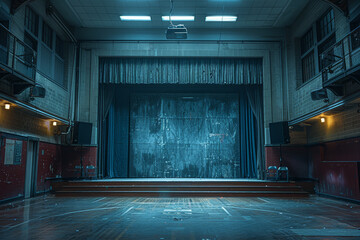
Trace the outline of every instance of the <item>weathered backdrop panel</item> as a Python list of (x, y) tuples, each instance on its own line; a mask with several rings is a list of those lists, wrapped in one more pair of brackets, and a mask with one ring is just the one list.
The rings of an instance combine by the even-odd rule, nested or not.
[(173, 177), (214, 178), (239, 178), (240, 159), (239, 154), (239, 103), (237, 94), (213, 94), (209, 95), (199, 94), (144, 94), (131, 96), (130, 115), (130, 177)]

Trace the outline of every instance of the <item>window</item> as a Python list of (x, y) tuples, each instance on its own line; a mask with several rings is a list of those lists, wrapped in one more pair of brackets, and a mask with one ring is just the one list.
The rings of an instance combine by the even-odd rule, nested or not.
[[(6, 31), (2, 28), (0, 28), (0, 63), (8, 64), (8, 35)], [(7, 28), (9, 27), (9, 21), (0, 21), (0, 24)]]
[(334, 31), (334, 14), (333, 9), (329, 9), (317, 22), (317, 35), (318, 41), (320, 41), (322, 40), (330, 34), (332, 34)]
[(315, 76), (315, 74), (319, 72), (326, 67), (335, 62), (335, 58), (333, 52), (325, 55), (324, 58), (322, 54), (330, 48), (336, 41), (335, 35), (334, 18), (334, 13), (333, 9), (329, 9), (320, 17), (302, 37), (300, 40), (301, 48), (301, 55), (302, 77), (302, 82), (306, 82)]
[(64, 65), (65, 67), (64, 60), (64, 43), (60, 38), (59, 36), (56, 36), (55, 53), (55, 59), (54, 78), (55, 82), (64, 87), (66, 87), (66, 82), (64, 76)]
[(329, 53), (324, 56), (321, 55), (327, 50), (334, 44), (336, 43), (335, 35), (333, 34), (319, 45), (318, 47), (319, 63), (320, 70), (321, 70), (330, 65), (336, 61), (334, 53), (334, 49), (332, 49), (329, 51), (326, 52)]
[(24, 24), (26, 29), (32, 33), (33, 35), (38, 36), (39, 17), (31, 8), (27, 6), (25, 10), (25, 22)]
[(314, 51), (311, 51), (310, 53), (305, 56), (302, 60), (302, 64), (303, 80), (304, 82), (312, 78), (315, 74), (314, 54)]
[(352, 21), (351, 21), (350, 25), (350, 29), (352, 33), (351, 36), (351, 44), (352, 50), (355, 50), (360, 47), (360, 15), (359, 15)]
[(314, 52), (313, 29), (311, 28), (301, 39), (302, 68), (303, 78), (303, 82), (305, 82), (310, 79), (315, 75), (314, 54)]
[(58, 56), (63, 59), (64, 57), (64, 45), (63, 41), (58, 37), (60, 36), (56, 36), (56, 44), (55, 51)]
[(319, 65), (320, 71), (331, 64), (335, 62), (334, 51), (335, 50), (331, 50), (327, 52), (330, 53), (323, 56), (321, 55), (334, 44), (336, 43), (335, 35), (334, 30), (334, 16), (333, 9), (330, 9), (318, 20), (316, 25), (318, 46)]
[[(36, 14), (36, 12), (29, 7), (26, 7), (25, 12), (25, 25), (24, 42), (34, 50), (38, 53), (37, 58), (37, 70), (38, 72), (57, 84), (65, 88), (66, 88), (66, 84), (64, 72), (65, 68), (64, 59), (64, 42), (58, 37), (53, 29), (46, 23), (42, 17)], [(26, 63), (32, 63), (33, 57), (31, 49), (25, 47), (25, 52), (23, 56)]]
[(51, 50), (52, 48), (53, 31), (53, 30), (43, 21), (43, 27), (42, 36), (42, 40)]
[(24, 59), (23, 59), (27, 64), (33, 63), (34, 59), (33, 58), (33, 51), (38, 52), (38, 39), (39, 19), (39, 15), (38, 15), (28, 6), (26, 6), (25, 11), (25, 18), (24, 22), (25, 28), (24, 39), (24, 43), (28, 46), (24, 46)]
[[(26, 32), (25, 31), (24, 38), (24, 42), (35, 51), (37, 51), (37, 40), (31, 36), (31, 35)], [(30, 48), (25, 47), (25, 62), (32, 63), (33, 63), (34, 59), (33, 58), (33, 51), (32, 52)]]

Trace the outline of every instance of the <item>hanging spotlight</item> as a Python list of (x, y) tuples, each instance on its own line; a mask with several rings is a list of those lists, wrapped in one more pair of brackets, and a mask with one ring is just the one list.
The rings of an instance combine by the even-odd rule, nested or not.
[(186, 27), (182, 24), (174, 25), (172, 21), (172, 20), (177, 20), (175, 16), (174, 18), (176, 19), (173, 19), (172, 14), (174, 6), (173, 5), (173, 0), (170, 0), (170, 13), (168, 17), (169, 22), (170, 20), (170, 25), (167, 29), (166, 34), (166, 38), (169, 39), (187, 39), (187, 34), (188, 32)]
[(320, 118), (321, 123), (325, 123), (326, 121), (327, 120), (323, 117)]
[(9, 110), (11, 106), (10, 103), (5, 103), (5, 109), (8, 110)]

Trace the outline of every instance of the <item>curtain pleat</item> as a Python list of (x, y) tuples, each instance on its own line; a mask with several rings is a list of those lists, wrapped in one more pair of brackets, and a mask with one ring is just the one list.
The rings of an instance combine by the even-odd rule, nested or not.
[(100, 125), (100, 133), (99, 154), (101, 158), (99, 166), (100, 176), (113, 177), (127, 177), (127, 157), (122, 153), (128, 149), (128, 141), (129, 121), (127, 113), (123, 111), (129, 103), (129, 96), (119, 92), (120, 84), (185, 84), (244, 85), (239, 94), (239, 122), (240, 144), (239, 148), (240, 154), (240, 178), (255, 178), (264, 179), (265, 158), (264, 149), (263, 101), (261, 85), (263, 81), (262, 59), (254, 58), (100, 58), (100, 65), (99, 117)]
[(262, 58), (100, 58), (100, 83), (135, 84), (262, 84), (263, 79), (262, 62)]
[(256, 128), (256, 134), (257, 138), (255, 143), (254, 146), (256, 146), (256, 160), (257, 166), (256, 166), (258, 177), (258, 178), (263, 179), (265, 178), (265, 163), (264, 140), (264, 120), (263, 105), (262, 88), (260, 87), (248, 87), (246, 92), (249, 103), (253, 114), (256, 119), (255, 125), (256, 124), (255, 130)]
[(241, 170), (240, 178), (258, 178), (257, 165), (257, 156), (256, 147), (257, 147), (255, 143), (258, 137), (256, 133), (256, 120), (248, 100), (247, 94), (247, 90), (245, 89), (239, 94), (240, 98), (239, 106), (240, 110), (239, 112), (240, 130), (240, 172)]

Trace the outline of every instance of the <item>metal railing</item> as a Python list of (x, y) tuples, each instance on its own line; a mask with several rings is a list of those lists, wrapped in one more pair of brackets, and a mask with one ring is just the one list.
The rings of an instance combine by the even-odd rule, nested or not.
[(323, 85), (329, 82), (333, 79), (339, 75), (356, 66), (360, 64), (360, 26), (359, 26), (333, 45), (323, 52), (320, 56), (320, 65), (324, 67), (322, 71), (322, 77)]
[(7, 29), (7, 28), (0, 24), (0, 65), (5, 69), (13, 74), (18, 74), (25, 78), (29, 81), (35, 83), (36, 69), (37, 53), (28, 45), (19, 39)]

